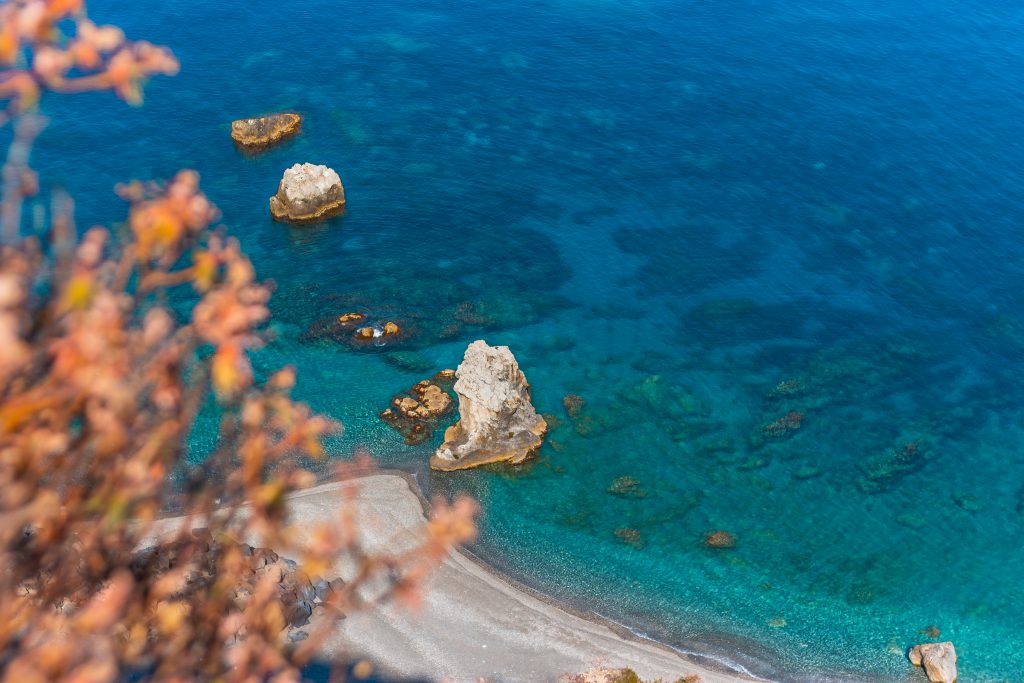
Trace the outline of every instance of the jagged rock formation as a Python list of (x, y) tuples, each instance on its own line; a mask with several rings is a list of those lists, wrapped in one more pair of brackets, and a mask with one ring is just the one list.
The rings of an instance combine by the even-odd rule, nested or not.
[(345, 193), (339, 176), (335, 171), (325, 166), (305, 163), (295, 165), (285, 171), (277, 192), (269, 201), (272, 216), (277, 220), (297, 223), (321, 220), (340, 213), (343, 209), (345, 202)]
[(938, 643), (927, 643), (914, 646), (909, 651), (908, 656), (912, 664), (916, 666), (923, 666), (929, 680), (933, 683), (956, 683), (958, 674), (956, 664), (957, 656), (952, 642), (947, 641)]
[(539, 449), (547, 430), (547, 423), (535, 410), (530, 399), (529, 385), (508, 347), (492, 347), (480, 339), (469, 345), (457, 370), (454, 388), (459, 400), (460, 421), (446, 430), (444, 443), (431, 459), (430, 464), (433, 469), (447, 471), (469, 468), (496, 462), (520, 463)]
[(240, 146), (248, 151), (255, 151), (265, 149), (297, 134), (301, 128), (302, 118), (298, 113), (281, 113), (264, 116), (237, 120), (231, 123), (231, 138)]

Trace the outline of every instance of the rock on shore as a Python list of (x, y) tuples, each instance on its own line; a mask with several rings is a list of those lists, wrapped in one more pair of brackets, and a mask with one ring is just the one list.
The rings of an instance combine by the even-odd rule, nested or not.
[(240, 146), (248, 150), (257, 150), (264, 149), (293, 136), (299, 132), (303, 118), (297, 113), (281, 113), (238, 120), (231, 122), (231, 137)]
[(952, 642), (947, 641), (938, 643), (928, 643), (916, 645), (910, 649), (908, 656), (912, 664), (916, 666), (923, 666), (929, 680), (933, 683), (956, 683), (958, 674), (956, 664), (957, 656)]
[(537, 414), (531, 402), (529, 384), (508, 347), (503, 346), (493, 347), (480, 339), (469, 345), (457, 370), (454, 389), (458, 397), (460, 421), (446, 430), (444, 443), (430, 460), (432, 469), (447, 471), (469, 468), (496, 462), (521, 463), (540, 448), (547, 429), (546, 421)]
[(327, 166), (305, 163), (295, 165), (285, 171), (277, 192), (269, 201), (272, 216), (277, 220), (291, 222), (311, 222), (324, 219), (338, 214), (342, 211), (345, 203), (345, 194), (339, 175)]

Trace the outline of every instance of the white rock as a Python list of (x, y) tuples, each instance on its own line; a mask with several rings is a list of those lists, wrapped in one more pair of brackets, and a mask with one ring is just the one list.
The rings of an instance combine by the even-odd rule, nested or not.
[(285, 171), (276, 195), (270, 198), (270, 209), (274, 219), (293, 222), (306, 222), (319, 220), (340, 213), (345, 203), (345, 194), (339, 175), (327, 166), (305, 163), (295, 165)]
[(494, 462), (520, 463), (539, 449), (548, 426), (531, 404), (529, 385), (508, 346), (491, 347), (481, 339), (469, 345), (457, 370), (454, 388), (459, 400), (460, 421), (446, 430), (444, 443), (431, 459), (431, 467), (438, 470), (464, 469)]

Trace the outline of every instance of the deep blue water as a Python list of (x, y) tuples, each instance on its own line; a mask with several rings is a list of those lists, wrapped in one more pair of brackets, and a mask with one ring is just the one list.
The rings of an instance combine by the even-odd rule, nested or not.
[[(104, 94), (45, 101), (53, 120), (34, 157), (45, 181), (72, 191), (82, 225), (117, 222), (125, 213), (112, 185), (131, 178), (164, 178), (192, 167), (264, 277), (275, 280), (275, 343), (259, 355), (262, 368), (291, 362), (299, 368), (298, 395), (348, 428), (331, 447), (338, 458), (366, 446), (384, 463), (419, 470), (430, 491), (471, 490), (486, 508), (479, 553), (530, 584), (685, 648), (705, 649), (785, 680), (823, 680), (853, 671), (857, 680), (922, 680), (902, 655), (932, 625), (957, 644), (964, 681), (1024, 681), (1024, 239), (1024, 193), (1024, 11), (1018, 3), (896, 0), (860, 2), (595, 0), (447, 3), (422, 0), (164, 3), (92, 3), (93, 17), (174, 49), (183, 63), (180, 76), (151, 83), (144, 108), (131, 109)], [(393, 394), (459, 359), (466, 344), (476, 338), (511, 346), (532, 384), (536, 405), (562, 422), (532, 466), (440, 476), (422, 472), (432, 444), (410, 447), (376, 417)], [(334, 166), (347, 186), (348, 213), (322, 226), (292, 228), (271, 222), (266, 204), (286, 166), (306, 161)], [(354, 309), (398, 320), (416, 333), (403, 347), (365, 353), (306, 334), (318, 321)], [(306, 115), (303, 136), (260, 157), (239, 155), (227, 135), (230, 120), (285, 108)], [(735, 550), (707, 550), (702, 535), (718, 528), (737, 535)], [(792, 411), (804, 415), (799, 429), (781, 435), (764, 428)], [(570, 421), (561, 402), (570, 392), (586, 399), (582, 414)], [(638, 481), (630, 496), (607, 491), (623, 475)]]

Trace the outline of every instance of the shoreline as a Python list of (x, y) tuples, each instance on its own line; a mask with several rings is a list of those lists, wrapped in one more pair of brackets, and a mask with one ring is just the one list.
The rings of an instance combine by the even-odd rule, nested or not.
[[(740, 680), (759, 681), (770, 681), (750, 671), (740, 663), (729, 660), (724, 660), (715, 654), (689, 651), (658, 640), (643, 633), (635, 628), (592, 610), (584, 610), (528, 584), (502, 570), (482, 556), (462, 546), (455, 550), (497, 580), (505, 583), (513, 589), (523, 592), (556, 609), (607, 628), (622, 638), (659, 647), (696, 665), (716, 670), (723, 674), (741, 676)], [(415, 474), (399, 469), (381, 469), (381, 474), (398, 476), (405, 480), (412, 492), (419, 498), (425, 515), (429, 509), (429, 503)], [(690, 658), (698, 658), (703, 662), (692, 662)]]
[[(368, 658), (392, 675), (450, 681), (500, 680), (505, 681), (556, 681), (561, 674), (579, 673), (597, 666), (632, 668), (645, 679), (662, 678), (671, 682), (684, 675), (699, 674), (703, 683), (744, 683), (775, 680), (758, 676), (742, 665), (713, 653), (687, 651), (659, 641), (593, 611), (583, 611), (520, 582), (469, 551), (457, 549), (433, 572), (424, 589), (424, 608), (417, 614), (389, 607), (365, 613), (357, 613), (342, 621), (324, 644), (321, 652), (328, 658), (344, 653)], [(296, 520), (313, 523), (324, 520), (335, 508), (333, 492), (356, 486), (361, 524), (368, 545), (407, 542), (425, 522), (428, 503), (414, 474), (391, 468), (345, 481), (327, 482), (293, 494), (289, 501)]]
[[(740, 680), (769, 681), (744, 667), (736, 661), (724, 658), (715, 653), (692, 651), (662, 641), (642, 633), (639, 629), (617, 621), (613, 618), (592, 610), (582, 609), (517, 579), (482, 556), (466, 548), (460, 548), (454, 551), (463, 555), (497, 580), (503, 582), (513, 589), (527, 594), (560, 610), (606, 628), (622, 638), (661, 647), (686, 660), (699, 659), (691, 664), (715, 670), (722, 674), (741, 676)], [(425, 515), (430, 506), (415, 473), (397, 469), (382, 469), (379, 473), (394, 475), (405, 479), (413, 493), (419, 498)]]
[[(745, 681), (785, 681), (795, 683), (883, 683), (886, 679), (847, 670), (793, 673), (785, 670), (785, 664), (755, 652), (761, 644), (757, 640), (730, 633), (709, 634), (707, 640), (714, 640), (717, 634), (723, 642), (716, 645), (705, 643), (671, 642), (645, 631), (651, 625), (632, 625), (574, 603), (571, 598), (552, 595), (542, 587), (531, 585), (501, 567), (501, 562), (462, 546), (457, 551), (496, 579), (545, 603), (556, 609), (607, 628), (622, 638), (639, 643), (655, 645), (692, 664), (727, 675), (734, 675)], [(422, 505), (425, 514), (429, 507), (429, 501), (420, 482), (421, 471), (391, 467), (379, 469), (376, 473), (397, 476), (405, 480)], [(735, 642), (737, 647), (728, 651), (735, 653), (730, 657), (724, 641)], [(735, 657), (737, 650), (743, 656)], [(325, 480), (321, 484), (335, 483)]]

